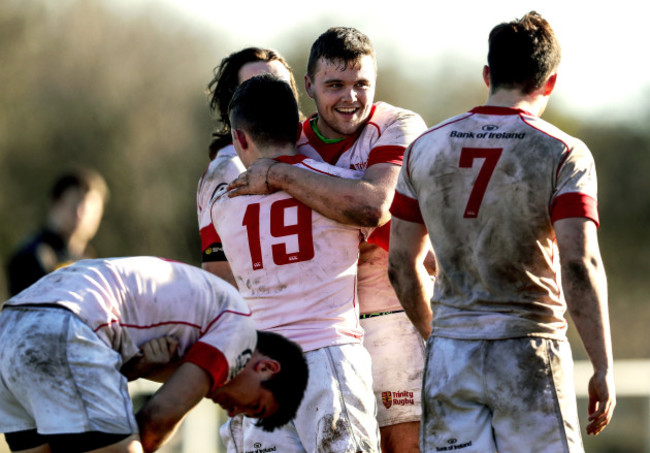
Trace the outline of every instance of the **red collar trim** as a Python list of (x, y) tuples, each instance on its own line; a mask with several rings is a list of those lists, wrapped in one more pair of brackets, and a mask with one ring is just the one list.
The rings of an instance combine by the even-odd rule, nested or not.
[(299, 163), (308, 158), (307, 156), (301, 154), (298, 154), (294, 155), (288, 155), (280, 156), (273, 159), (281, 163), (292, 164), (294, 164)]
[(318, 114), (313, 114), (303, 122), (303, 131), (308, 140), (309, 144), (320, 154), (324, 161), (333, 165), (335, 164), (343, 153), (353, 145), (365, 127), (371, 120), (374, 115), (376, 108), (376, 104), (373, 104), (368, 118), (365, 124), (358, 129), (357, 133), (342, 140), (336, 143), (324, 143), (313, 130), (311, 126), (311, 120)]
[(498, 115), (518, 115), (525, 114), (523, 115), (534, 116), (526, 111), (521, 109), (517, 109), (506, 107), (484, 105), (473, 108), (470, 112), (473, 113), (485, 114)]

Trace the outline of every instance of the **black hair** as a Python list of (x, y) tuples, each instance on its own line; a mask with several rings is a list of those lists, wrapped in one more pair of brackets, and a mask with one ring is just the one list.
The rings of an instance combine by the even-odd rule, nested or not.
[(529, 94), (542, 87), (553, 71), (557, 69), (561, 56), (561, 51), (559, 43), (552, 29), (547, 21), (535, 11), (531, 11), (520, 19), (506, 23), (502, 23), (493, 28), (489, 36), (488, 64), (490, 72), (490, 84), (492, 92), (500, 88), (512, 89), (517, 88), (525, 94)]
[(279, 408), (273, 415), (258, 420), (256, 424), (265, 431), (270, 432), (276, 428), (285, 425), (294, 419), (298, 408), (302, 401), (307, 384), (309, 375), (308, 366), (301, 347), (296, 343), (279, 334), (271, 332), (257, 330), (257, 349), (261, 354), (280, 362), (280, 371), (271, 378), (261, 383), (262, 386), (273, 394)]
[(53, 184), (50, 193), (50, 198), (52, 202), (57, 202), (69, 189), (74, 188), (79, 189), (82, 193), (87, 193), (93, 190), (99, 192), (105, 201), (108, 197), (108, 187), (103, 177), (96, 171), (90, 168), (79, 166), (68, 170), (59, 175)]
[(299, 121), (298, 107), (289, 85), (284, 81), (270, 74), (263, 74), (251, 78), (240, 85), (235, 92), (230, 102), (229, 113), (233, 128), (245, 130), (258, 145), (278, 145), (295, 144), (297, 140)]
[(230, 128), (230, 122), (228, 116), (228, 107), (234, 93), (239, 84), (239, 72), (244, 65), (249, 63), (278, 61), (289, 70), (291, 89), (297, 101), (299, 97), (298, 92), (292, 70), (284, 57), (274, 50), (254, 47), (249, 47), (233, 53), (222, 59), (219, 65), (213, 69), (214, 76), (208, 85), (210, 111), (218, 113), (222, 128), (212, 133), (213, 139), (209, 147), (211, 159), (215, 156), (218, 151), (231, 143)]
[(357, 63), (365, 55), (371, 56), (375, 61), (375, 52), (372, 43), (368, 37), (355, 28), (349, 27), (332, 27), (318, 37), (311, 47), (307, 68), (307, 74), (313, 79), (318, 62), (321, 58), (329, 62), (341, 63), (343, 69), (346, 69), (348, 65)]

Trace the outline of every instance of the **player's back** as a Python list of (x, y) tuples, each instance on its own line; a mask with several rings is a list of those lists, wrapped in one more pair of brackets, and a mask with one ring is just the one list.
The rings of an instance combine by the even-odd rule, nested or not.
[(565, 333), (564, 304), (560, 295), (558, 257), (552, 224), (553, 203), (563, 195), (579, 193), (595, 197), (595, 177), (578, 179), (576, 173), (592, 171), (594, 163), (585, 145), (540, 119), (516, 110), (490, 107), (480, 107), (432, 129), (417, 140), (407, 155), (405, 163), (439, 263), (439, 273), (434, 296), (434, 329), (441, 335), (483, 338), (496, 338), (535, 334), (561, 337)]
[[(226, 194), (217, 198), (212, 207), (212, 221), (218, 233), (241, 294), (250, 305), (258, 329), (275, 331), (297, 342), (307, 351), (330, 345), (360, 342), (362, 331), (359, 326), (356, 296), (356, 277), (359, 243), (362, 238), (360, 228), (343, 225), (320, 215), (284, 192), (277, 192), (272, 194), (229, 198)], [(280, 160), (312, 170), (340, 176), (359, 177), (359, 173), (343, 170), (302, 156), (291, 158), (286, 156)]]
[(73, 312), (89, 325), (106, 344), (119, 352), (126, 360), (139, 351), (139, 346), (153, 338), (168, 335), (174, 336), (179, 342), (179, 352), (181, 356), (221, 318), (227, 318), (226, 328), (235, 332), (249, 323), (250, 311), (234, 288), (222, 280), (199, 268), (186, 264), (153, 257), (125, 257), (87, 260), (82, 260), (47, 275), (33, 285), (7, 301), (6, 305), (59, 305)]

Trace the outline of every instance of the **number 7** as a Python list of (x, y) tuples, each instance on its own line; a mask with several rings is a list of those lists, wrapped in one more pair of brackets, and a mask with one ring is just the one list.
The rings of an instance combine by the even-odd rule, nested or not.
[(463, 217), (468, 218), (476, 218), (486, 190), (491, 177), (502, 152), (502, 148), (462, 148), (459, 163), (459, 168), (472, 168), (474, 159), (480, 158), (484, 160), (473, 187), (470, 194)]

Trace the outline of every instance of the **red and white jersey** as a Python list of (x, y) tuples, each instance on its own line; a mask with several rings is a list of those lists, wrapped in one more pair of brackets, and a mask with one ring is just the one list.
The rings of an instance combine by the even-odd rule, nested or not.
[[(326, 144), (316, 134), (311, 127), (309, 118), (303, 123), (302, 134), (297, 146), (300, 153), (310, 156), (316, 155), (327, 162), (342, 168), (351, 168), (364, 171), (370, 166), (380, 163), (402, 165), (403, 152), (411, 142), (427, 129), (423, 119), (416, 113), (381, 102), (377, 102), (373, 105), (369, 121), (358, 134), (336, 143)], [(388, 253), (385, 249), (378, 247), (366, 247), (360, 263), (358, 273), (359, 282), (358, 290), (361, 314), (398, 310), (402, 308), (388, 279), (387, 272)], [(373, 241), (382, 242), (385, 248), (387, 244), (390, 226), (388, 224), (374, 231)]]
[(194, 266), (153, 257), (126, 257), (105, 259), (83, 260), (46, 275), (33, 285), (7, 301), (6, 305), (53, 304), (63, 306), (78, 315), (99, 337), (109, 347), (120, 353), (125, 362), (137, 354), (144, 343), (162, 336), (174, 336), (179, 342), (178, 355), (202, 368), (212, 375), (214, 386), (222, 385), (241, 371), (256, 347), (257, 335), (249, 307), (232, 286), (208, 272)]
[(465, 339), (499, 339), (526, 336), (564, 338), (566, 329), (565, 313), (566, 304), (561, 293), (559, 261), (553, 222), (568, 217), (586, 217), (598, 224), (596, 172), (592, 156), (585, 144), (544, 121), (523, 111), (499, 107), (482, 106), (453, 118), (431, 129), (415, 141), (406, 153), (391, 211), (393, 216), (426, 225), (439, 265), (432, 302), (434, 335)]
[(216, 234), (211, 223), (210, 214), (210, 207), (216, 193), (237, 177), (241, 173), (245, 171), (245, 167), (237, 155), (234, 146), (231, 144), (219, 150), (216, 156), (209, 164), (199, 181), (197, 189), (197, 212), (201, 241), (201, 252), (206, 254), (206, 250), (216, 242), (215, 238)]
[[(304, 351), (335, 345), (360, 342), (363, 333), (358, 321), (358, 309), (356, 291), (356, 278), (359, 242), (363, 239), (360, 228), (341, 224), (320, 215), (283, 191), (267, 195), (242, 196), (230, 198), (225, 194), (218, 197), (212, 205), (212, 222), (220, 238), (240, 292), (251, 308), (258, 329), (276, 332), (289, 338), (301, 345)], [(347, 178), (360, 177), (360, 172), (342, 169), (298, 155), (281, 157), (276, 160), (310, 170)]]

